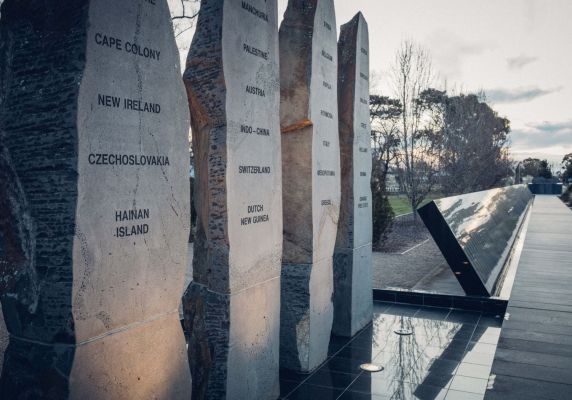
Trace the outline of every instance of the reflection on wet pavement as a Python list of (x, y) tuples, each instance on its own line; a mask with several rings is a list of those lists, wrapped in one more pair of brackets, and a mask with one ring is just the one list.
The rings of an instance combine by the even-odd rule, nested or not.
[[(281, 371), (281, 399), (315, 399), (324, 400), (337, 399), (404, 400), (408, 399), (439, 400), (462, 399), (466, 400), (483, 399), (487, 384), (503, 320), (498, 316), (466, 311), (378, 302), (374, 304), (374, 322), (351, 339), (332, 336), (330, 344), (330, 358), (313, 374), (299, 374), (288, 371)], [(373, 362), (384, 366), (384, 370), (377, 373), (362, 372), (358, 367), (365, 362)], [(411, 330), (413, 334), (409, 336), (400, 336), (393, 332), (399, 329)]]

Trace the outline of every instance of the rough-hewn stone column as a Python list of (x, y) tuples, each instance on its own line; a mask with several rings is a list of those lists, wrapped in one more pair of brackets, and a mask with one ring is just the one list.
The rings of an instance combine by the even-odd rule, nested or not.
[(188, 57), (184, 77), (190, 104), (196, 167), (196, 182), (197, 238), (194, 246), (193, 281), (186, 292), (184, 301), (185, 323), (190, 333), (189, 356), (193, 378), (193, 399), (275, 399), (279, 394), (279, 364), (280, 262), (282, 250), (282, 197), (279, 116), (277, 0), (203, 0), (194, 37)]
[(167, 1), (7, 0), (2, 4), (0, 28), (0, 197), (0, 288), (4, 317), (11, 336), (0, 383), (0, 398), (143, 398), (180, 399), (190, 391), (190, 377), (184, 339), (177, 312), (183, 288), (188, 232), (188, 113)]
[(280, 29), (281, 95), (281, 120), (284, 188), (284, 248), (282, 270), (281, 319), (281, 366), (293, 370), (310, 371), (323, 362), (327, 355), (333, 316), (332, 294), (333, 286), (332, 261), (340, 203), (340, 164), (337, 105), (337, 42), (335, 13), (333, 0), (290, 0)]
[(372, 164), (370, 145), (369, 90), (369, 44), (367, 24), (362, 14), (358, 13), (352, 20), (342, 26), (338, 45), (339, 127), (341, 158), (341, 206), (334, 260), (334, 314), (333, 333), (343, 336), (352, 336), (372, 320), (372, 204), (370, 183)]

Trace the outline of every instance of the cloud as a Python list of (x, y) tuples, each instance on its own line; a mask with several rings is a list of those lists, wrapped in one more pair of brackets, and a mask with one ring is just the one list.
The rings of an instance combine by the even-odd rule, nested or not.
[(521, 69), (527, 65), (532, 63), (538, 60), (538, 59), (539, 58), (530, 56), (522, 55), (518, 55), (520, 56), (509, 58), (507, 60), (508, 69), (515, 70)]
[(522, 128), (513, 130), (511, 134), (514, 153), (529, 154), (544, 154), (543, 158), (547, 158), (545, 154), (550, 154), (552, 160), (561, 160), (564, 154), (572, 152), (572, 120), (566, 121), (554, 121), (532, 122), (528, 123)]
[(426, 45), (430, 50), (434, 60), (438, 68), (445, 78), (459, 78), (462, 71), (462, 65), (467, 57), (480, 55), (494, 48), (494, 44), (487, 42), (474, 42), (466, 41), (458, 37), (454, 33), (444, 30), (438, 30), (428, 36)]
[(506, 89), (501, 88), (485, 90), (487, 99), (494, 103), (511, 103), (528, 102), (540, 97), (558, 92), (563, 89), (560, 87), (545, 89), (535, 87), (524, 87), (526, 88)]

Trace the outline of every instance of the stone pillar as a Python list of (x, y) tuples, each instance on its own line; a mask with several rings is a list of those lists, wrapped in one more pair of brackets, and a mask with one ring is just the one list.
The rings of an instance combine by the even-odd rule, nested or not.
[(340, 202), (340, 162), (338, 128), (337, 83), (337, 38), (334, 5), (332, 0), (290, 0), (280, 30), (281, 121), (283, 162), (284, 244), (282, 271), (281, 312), (281, 366), (291, 370), (311, 371), (326, 359), (333, 318), (332, 292), (333, 288), (332, 264)]
[(0, 28), (0, 178), (0, 265), (2, 306), (10, 337), (0, 384), (0, 398), (85, 399), (137, 398), (186, 399), (191, 385), (184, 338), (177, 311), (183, 289), (189, 223), (188, 176), (188, 113), (167, 1), (7, 0), (2, 4)]
[(194, 246), (193, 281), (187, 290), (184, 300), (185, 324), (190, 333), (189, 354), (193, 379), (193, 399), (274, 399), (279, 395), (280, 265), (282, 249), (282, 199), (279, 106), (277, 3), (273, 0), (202, 0), (201, 7), (184, 77), (190, 104), (196, 166), (196, 184), (197, 236)]
[(369, 92), (369, 44), (367, 23), (360, 12), (349, 22), (341, 27), (340, 39), (338, 45), (338, 76), (339, 132), (341, 156), (341, 205), (334, 259), (334, 314), (333, 333), (342, 336), (352, 336), (372, 320), (373, 297), (372, 292), (372, 197), (370, 184), (372, 167), (370, 144)]

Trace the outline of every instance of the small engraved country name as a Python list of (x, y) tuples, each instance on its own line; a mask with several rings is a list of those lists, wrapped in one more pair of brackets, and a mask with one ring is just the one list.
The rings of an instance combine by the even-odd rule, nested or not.
[(239, 166), (239, 174), (270, 174), (271, 172), (271, 167), (269, 166)]
[(362, 46), (361, 51), (361, 53), (367, 56), (368, 55), (368, 51), (364, 48)]
[(333, 119), (333, 114), (324, 110), (321, 110), (321, 115), (327, 118), (332, 119)]
[(261, 97), (266, 97), (266, 94), (264, 90), (258, 87), (250, 85), (247, 85), (246, 87), (246, 91), (247, 93)]
[(153, 113), (158, 114), (161, 112), (161, 108), (160, 104), (143, 101), (134, 99), (124, 98), (122, 99), (121, 97), (102, 94), (98, 94), (98, 105), (101, 106), (113, 108), (122, 108), (126, 110), (131, 110), (135, 111)]
[(249, 125), (247, 125), (241, 124), (241, 133), (251, 134), (255, 134), (261, 136), (270, 136), (270, 130), (265, 128), (258, 128), (260, 127), (255, 128)]
[(144, 0), (144, 2), (152, 5), (156, 5), (156, 0)]
[(369, 81), (369, 79), (367, 75), (361, 72), (360, 73), (360, 77), (365, 80), (368, 81)]
[(330, 90), (332, 89), (332, 85), (325, 81), (323, 81), (323, 86), (328, 89)]
[(367, 173), (365, 172), (360, 172), (360, 176), (362, 177), (366, 177), (367, 175)]
[(268, 61), (269, 53), (267, 52), (259, 49), (255, 47), (251, 46), (246, 43), (243, 43), (243, 51), (254, 56), (261, 58)]
[(366, 201), (367, 201), (368, 197), (367, 199), (367, 196), (363, 196), (365, 197), (360, 197), (359, 201), (361, 202)]
[(156, 155), (126, 154), (91, 153), (88, 156), (88, 163), (91, 165), (118, 166), (169, 166), (170, 162), (168, 156)]
[(128, 53), (133, 54), (149, 59), (156, 60), (158, 61), (160, 58), (160, 51), (156, 49), (149, 48), (129, 41), (125, 41), (119, 38), (103, 34), (104, 33), (96, 32), (94, 38), (96, 44), (105, 47), (111, 48), (120, 51), (124, 51)]
[[(241, 219), (241, 225), (244, 226), (262, 223), (269, 222), (270, 219), (268, 214), (263, 214), (259, 215), (253, 216), (248, 216)], [(258, 214), (264, 212), (264, 207), (261, 203), (257, 205), (251, 205), (247, 206), (247, 214)]]
[(251, 14), (261, 19), (266, 22), (268, 22), (268, 15), (245, 1), (242, 1), (242, 8)]
[(328, 206), (332, 205), (332, 201), (330, 200), (322, 200), (321, 203), (322, 206)]
[(366, 153), (368, 152), (368, 149), (363, 147), (360, 147), (359, 150), (359, 152)]
[[(115, 210), (115, 221), (121, 223), (144, 220), (150, 218), (150, 209), (130, 209), (128, 210)], [(147, 234), (149, 231), (149, 225), (145, 223), (141, 224), (116, 226), (114, 236), (118, 238), (123, 238), (133, 236), (138, 236)]]
[(329, 53), (324, 50), (321, 51), (322, 56), (330, 61), (333, 61), (333, 57)]
[(361, 128), (366, 129), (367, 129), (367, 124), (366, 123), (362, 123), (360, 124)]
[(369, 207), (369, 203), (358, 203), (358, 208), (367, 208)]
[(368, 101), (366, 99), (362, 98), (360, 98), (360, 100), (361, 104), (368, 105)]
[(336, 175), (335, 171), (331, 170), (318, 170), (317, 173), (318, 176), (334, 176)]
[(324, 21), (323, 20), (323, 25), (327, 30), (332, 31), (332, 27), (331, 26), (328, 22)]
[(328, 141), (323, 141), (322, 143), (324, 147), (330, 147), (330, 142)]

